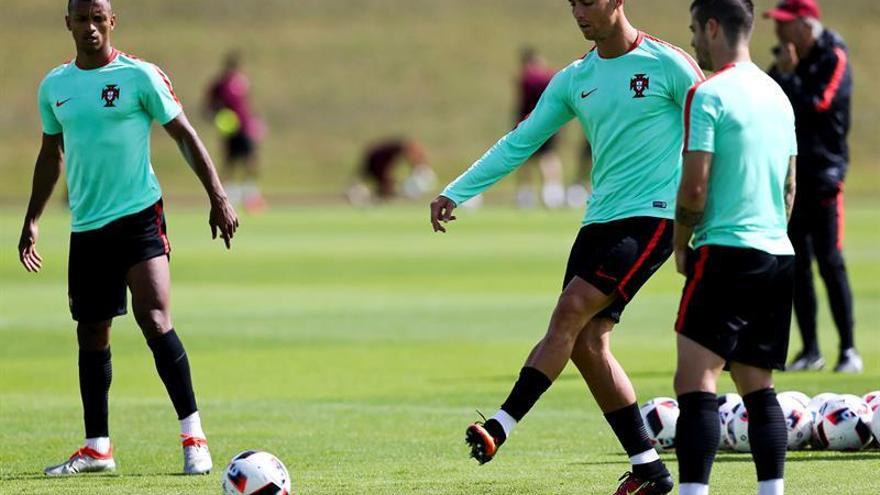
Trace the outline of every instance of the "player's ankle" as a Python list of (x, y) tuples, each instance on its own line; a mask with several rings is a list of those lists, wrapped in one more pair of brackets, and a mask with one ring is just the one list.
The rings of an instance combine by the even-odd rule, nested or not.
[(102, 455), (105, 455), (109, 453), (111, 449), (111, 443), (109, 437), (95, 437), (91, 438), (85, 438), (85, 447), (86, 447)]

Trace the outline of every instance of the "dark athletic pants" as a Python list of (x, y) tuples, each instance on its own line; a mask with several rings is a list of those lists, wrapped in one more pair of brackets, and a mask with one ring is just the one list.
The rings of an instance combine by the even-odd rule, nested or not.
[(789, 229), (789, 234), (795, 250), (794, 310), (804, 345), (804, 351), (818, 353), (817, 324), (817, 303), (811, 263), (815, 259), (827, 290), (831, 311), (840, 339), (840, 350), (854, 347), (853, 332), (854, 321), (852, 296), (842, 251), (844, 232), (844, 208), (842, 191), (825, 193), (798, 190)]

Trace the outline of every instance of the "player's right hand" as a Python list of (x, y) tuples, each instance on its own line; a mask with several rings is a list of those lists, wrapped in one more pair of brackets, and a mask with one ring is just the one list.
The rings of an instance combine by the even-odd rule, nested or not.
[(431, 217), (431, 222), (434, 232), (440, 232), (445, 233), (446, 229), (441, 223), (447, 223), (456, 220), (456, 217), (451, 214), (456, 207), (456, 204), (450, 199), (441, 195), (434, 199), (430, 205)]
[(42, 258), (38, 253), (35, 246), (38, 238), (39, 232), (37, 224), (31, 221), (26, 221), (22, 231), (19, 243), (19, 253), (21, 262), (28, 272), (38, 273), (42, 266)]

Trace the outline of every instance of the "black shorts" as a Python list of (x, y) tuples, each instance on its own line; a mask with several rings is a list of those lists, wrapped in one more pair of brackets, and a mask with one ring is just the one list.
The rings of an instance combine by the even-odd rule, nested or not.
[(596, 316), (607, 317), (619, 322), (625, 307), (638, 291), (669, 257), (672, 252), (673, 224), (671, 220), (649, 217), (636, 217), (605, 223), (584, 225), (580, 230), (572, 248), (563, 283), (563, 290), (576, 275), (606, 294), (617, 296), (609, 306)]
[(712, 245), (699, 248), (688, 260), (688, 278), (683, 293), (675, 330), (730, 362), (736, 362), (768, 370), (783, 370), (788, 349), (792, 307), (794, 256), (774, 256), (759, 250)]
[(243, 132), (239, 132), (226, 139), (226, 146), (227, 158), (231, 160), (250, 157), (255, 152), (255, 145), (253, 139)]
[(140, 262), (157, 257), (170, 254), (170, 246), (166, 233), (166, 227), (161, 198), (157, 203), (137, 213), (120, 218), (101, 228), (83, 232), (71, 233), (68, 272), (68, 289), (70, 308), (73, 319), (80, 322), (91, 323), (108, 320), (127, 313), (127, 287), (126, 276), (129, 269)]

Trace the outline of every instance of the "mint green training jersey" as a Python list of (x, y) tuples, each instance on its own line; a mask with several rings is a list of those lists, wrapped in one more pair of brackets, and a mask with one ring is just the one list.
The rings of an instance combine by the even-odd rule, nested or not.
[(150, 161), (150, 145), (151, 127), (154, 120), (163, 125), (178, 117), (182, 109), (167, 77), (157, 66), (115, 51), (108, 65), (89, 70), (80, 69), (73, 61), (53, 69), (44, 79), (39, 88), (39, 105), (44, 133), (48, 135), (63, 134), (66, 174), (72, 218), (72, 231), (77, 232), (97, 229), (121, 217), (140, 211), (159, 201), (161, 190)]
[(774, 255), (793, 255), (794, 251), (787, 234), (787, 219), (785, 205), (785, 183), (791, 157), (797, 154), (794, 112), (789, 100), (777, 83), (750, 61), (726, 66), (714, 76), (690, 90), (685, 110), (686, 132), (686, 151), (701, 151), (713, 153), (704, 218), (695, 229), (694, 246), (715, 245), (757, 249)]
[(517, 168), (563, 125), (576, 116), (593, 148), (594, 167), (592, 173), (593, 194), (589, 200), (583, 224), (600, 223), (641, 216), (674, 219), (675, 201), (681, 171), (683, 132), (682, 112), (689, 87), (705, 78), (697, 65), (682, 49), (641, 33), (629, 52), (616, 58), (603, 59), (595, 49), (557, 74), (546, 89), (532, 113), (512, 131), (501, 139), (464, 173), (449, 185), (441, 194), (459, 204), (480, 193)]

